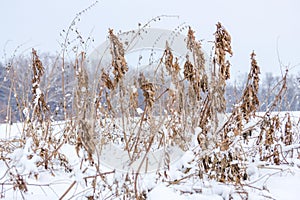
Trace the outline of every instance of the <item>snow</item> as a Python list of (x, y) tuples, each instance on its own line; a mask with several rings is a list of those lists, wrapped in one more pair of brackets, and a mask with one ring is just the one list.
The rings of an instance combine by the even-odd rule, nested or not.
[(282, 172), (270, 177), (266, 182), (267, 187), (275, 199), (281, 199), (298, 200), (300, 196), (299, 184), (300, 178), (300, 170), (296, 168), (292, 169), (294, 170), (289, 170), (285, 172)]
[(39, 87), (37, 88), (36, 89), (36, 98), (34, 100), (34, 105), (37, 105), (41, 96), (42, 93)]
[[(191, 175), (195, 174), (199, 161), (195, 159), (195, 143), (192, 149), (186, 150), (181, 158), (175, 162), (171, 163), (169, 170), (166, 171), (166, 177), (162, 177), (163, 170), (159, 176), (155, 171), (145, 174), (141, 174), (138, 183), (139, 188), (145, 191), (148, 200), (217, 200), (242, 199), (242, 195), (247, 194), (247, 198), (251, 200), (263, 199), (294, 200), (299, 199), (300, 195), (299, 185), (300, 175), (300, 160), (297, 156), (297, 152), (300, 148), (300, 144), (296, 143), (291, 145), (283, 146), (282, 151), (286, 152), (294, 150), (294, 156), (285, 156), (288, 163), (282, 163), (278, 165), (262, 161), (255, 157), (249, 159), (246, 170), (248, 175), (248, 180), (243, 182), (244, 187), (238, 191), (234, 184), (217, 182), (204, 177), (201, 181)], [(0, 159), (0, 198), (11, 199), (58, 199), (64, 196), (64, 199), (86, 199), (86, 197), (93, 194), (93, 188), (89, 186), (90, 183), (86, 177), (93, 176), (96, 174), (95, 168), (87, 162), (83, 161), (84, 151), (80, 150), (78, 156), (73, 145), (66, 143), (60, 147), (59, 152), (64, 154), (72, 170), (68, 172), (57, 163), (51, 171), (37, 166), (38, 162), (42, 161), (40, 156), (36, 155), (32, 150), (33, 140), (29, 138), (22, 148), (15, 148), (10, 154), (4, 155), (0, 154), (0, 157), (5, 156), (9, 159)], [(127, 182), (125, 177), (126, 173), (121, 171), (117, 171), (112, 174), (113, 170), (101, 164), (101, 173), (108, 173), (104, 183), (99, 177), (97, 185), (97, 190), (102, 191), (98, 199), (110, 199), (110, 191), (106, 184), (111, 185), (113, 190), (121, 190), (124, 185), (132, 189), (134, 186), (132, 182)], [(0, 140), (21, 138), (23, 125), (18, 123), (12, 125), (6, 124), (0, 124)], [(8, 184), (17, 174), (21, 174), (27, 186), (27, 192), (21, 192), (18, 190), (14, 190), (12, 185)], [(63, 134), (62, 130), (64, 126), (64, 122), (55, 122), (53, 127), (55, 135)], [(294, 119), (299, 119), (300, 113), (298, 112), (292, 115)], [(247, 127), (251, 127), (255, 123), (254, 119), (247, 124)], [(197, 135), (202, 132), (198, 126), (194, 131)], [(251, 144), (251, 141), (247, 144), (243, 144), (246, 150)], [(214, 154), (220, 152), (220, 149), (213, 149)], [(167, 134), (168, 130), (164, 127), (162, 127), (164, 133)], [(26, 115), (28, 111), (24, 108), (23, 113)], [(231, 164), (239, 162), (238, 160), (233, 160)], [(115, 157), (111, 152), (110, 156)], [(163, 183), (163, 179), (168, 180)], [(299, 127), (294, 129), (298, 131)]]
[(138, 91), (138, 90), (134, 85), (132, 86), (131, 87), (132, 93), (137, 93)]
[(137, 108), (136, 110), (139, 115), (143, 114), (144, 111), (140, 108)]
[(148, 196), (149, 200), (179, 200), (183, 200), (186, 198), (184, 198), (180, 195), (175, 192), (171, 189), (162, 184), (157, 186), (148, 194)]

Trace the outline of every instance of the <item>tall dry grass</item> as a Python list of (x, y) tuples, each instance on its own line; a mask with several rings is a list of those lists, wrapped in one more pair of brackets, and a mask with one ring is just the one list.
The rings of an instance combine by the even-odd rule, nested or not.
[[(27, 90), (22, 91), (14, 81), (20, 72), (14, 67), (20, 63), (12, 62), (8, 69), (8, 77), (11, 82), (9, 90), (9, 100), (7, 104), (7, 118), (10, 122), (13, 114), (19, 115), (23, 127), (20, 135), (13, 138), (1, 139), (1, 159), (8, 168), (0, 183), (2, 187), (10, 185), (21, 194), (28, 192), (25, 174), (19, 173), (9, 155), (18, 149), (28, 148), (28, 160), (38, 157), (35, 171), (28, 175), (38, 179), (43, 168), (56, 176), (56, 170), (63, 170), (71, 174), (73, 169), (61, 148), (65, 145), (72, 145), (81, 163), (80, 168), (83, 174), (94, 169), (94, 175), (88, 175), (84, 178), (86, 185), (92, 192), (88, 199), (103, 199), (102, 190), (109, 191), (109, 198), (145, 199), (148, 193), (139, 187), (142, 180), (142, 166), (147, 163), (149, 152), (164, 148), (164, 156), (161, 168), (156, 170), (156, 183), (164, 182), (174, 186), (187, 179), (202, 181), (206, 179), (234, 185), (241, 189), (248, 178), (246, 169), (251, 157), (258, 156), (260, 160), (275, 164), (288, 163), (287, 156), (299, 155), (299, 149), (290, 148), (288, 152), (283, 151), (283, 145), (290, 146), (297, 141), (296, 124), (292, 123), (288, 113), (281, 122), (279, 115), (271, 115), (272, 110), (283, 97), (286, 90), (286, 73), (278, 84), (279, 90), (274, 101), (264, 115), (257, 117), (257, 111), (260, 105), (258, 94), (260, 70), (253, 51), (250, 56), (250, 72), (243, 92), (233, 107), (232, 113), (226, 118), (226, 101), (225, 96), (226, 82), (230, 77), (230, 58), (233, 54), (230, 34), (221, 23), (217, 22), (212, 60), (206, 60), (200, 42), (195, 39), (195, 32), (189, 27), (187, 31), (186, 44), (188, 51), (184, 65), (180, 66), (170, 47), (168, 42), (157, 66), (153, 69), (131, 74), (125, 57), (126, 49), (112, 29), (107, 33), (110, 43), (111, 64), (109, 68), (99, 65), (98, 73), (92, 82), (88, 74), (86, 52), (75, 50), (75, 62), (68, 62), (72, 67), (67, 71), (66, 53), (68, 52), (69, 35), (80, 15), (78, 15), (66, 33), (66, 37), (62, 47), (61, 61), (52, 66), (61, 70), (60, 78), (61, 84), (61, 104), (56, 105), (55, 111), (51, 110), (49, 103), (51, 95), (49, 84), (45, 84), (47, 72), (36, 50), (32, 49), (30, 66), (27, 70), (30, 82), (24, 80)], [(131, 164), (141, 158), (137, 171), (128, 171), (122, 174), (120, 179), (112, 183), (106, 179), (117, 171), (103, 172), (100, 159), (101, 149), (108, 143), (115, 143), (127, 153)], [(170, 169), (170, 156), (167, 147), (177, 146), (184, 150), (193, 151), (194, 157), (191, 162), (195, 163), (196, 169), (185, 168), (182, 173), (187, 175), (180, 180), (172, 180), (168, 173)], [(55, 113), (60, 110), (63, 114), (64, 124), (58, 134), (53, 131)], [(253, 151), (244, 151), (243, 144), (254, 138)], [(16, 113), (12, 113), (11, 97), (17, 102)], [(61, 197), (65, 197), (76, 184), (75, 180)], [(191, 149), (194, 136), (199, 144)], [(67, 76), (74, 80), (69, 87), (66, 80)], [(250, 120), (256, 120), (252, 126), (245, 126)], [(144, 108), (142, 113), (137, 112), (137, 108)], [(142, 27), (136, 34), (147, 30)], [(83, 44), (83, 36), (78, 43)], [(73, 86), (73, 91), (67, 89)], [(5, 191), (0, 194), (5, 197)], [(75, 29), (76, 34), (81, 34)]]

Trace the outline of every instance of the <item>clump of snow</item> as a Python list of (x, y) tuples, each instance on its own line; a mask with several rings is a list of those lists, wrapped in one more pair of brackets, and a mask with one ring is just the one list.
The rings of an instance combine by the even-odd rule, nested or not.
[(254, 163), (250, 163), (252, 164), (249, 164), (246, 170), (247, 173), (250, 178), (250, 180), (254, 180), (258, 178), (259, 174), (259, 171), (257, 165)]
[(138, 90), (137, 89), (133, 84), (131, 87), (132, 93), (137, 93)]
[(196, 127), (195, 130), (195, 135), (199, 135), (202, 131), (203, 130), (199, 127)]
[(149, 200), (184, 200), (185, 198), (171, 189), (171, 188), (166, 187), (164, 184), (159, 184), (161, 185), (157, 185), (153, 190), (149, 192), (147, 196)]
[(221, 185), (216, 183), (212, 188), (212, 194), (216, 194), (220, 196), (225, 200), (229, 200), (230, 198), (230, 194), (232, 193), (232, 189), (228, 186), (224, 185), (225, 184)]
[(18, 172), (18, 173), (39, 174), (38, 167), (37, 169), (36, 163), (42, 160), (41, 159), (41, 158), (34, 154), (33, 153), (31, 149), (31, 146), (33, 142), (31, 138), (29, 138), (26, 142), (24, 148), (19, 148), (15, 149), (9, 157), (11, 161), (11, 163), (10, 161), (11, 166), (15, 166)]
[(39, 87), (37, 88), (36, 89), (36, 96), (33, 102), (34, 102), (34, 105), (37, 105), (42, 93)]
[(195, 157), (194, 153), (192, 151), (188, 150), (189, 151), (186, 151), (181, 160), (181, 164), (185, 166), (191, 166), (191, 164)]
[(143, 114), (144, 111), (140, 108), (138, 107), (136, 110), (139, 115)]
[(27, 107), (26, 106), (23, 110), (24, 117), (25, 115), (26, 117), (29, 116), (29, 112)]

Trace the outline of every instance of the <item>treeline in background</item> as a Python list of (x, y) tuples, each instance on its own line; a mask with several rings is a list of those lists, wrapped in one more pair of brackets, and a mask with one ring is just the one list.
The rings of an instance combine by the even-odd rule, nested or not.
[[(12, 123), (25, 120), (23, 112), (20, 108), (25, 107), (32, 101), (31, 92), (32, 71), (29, 69), (32, 62), (30, 56), (20, 56), (12, 58), (11, 61), (5, 64), (0, 62), (0, 123)], [(44, 75), (40, 86), (45, 92), (45, 97), (49, 110), (52, 114), (52, 120), (60, 120), (64, 119), (63, 102), (63, 96), (67, 104), (65, 108), (71, 112), (73, 103), (72, 95), (74, 91), (75, 78), (74, 69), (74, 63), (70, 62), (62, 63), (60, 59), (55, 56), (48, 53), (43, 53), (39, 55), (45, 67), (45, 77)], [(275, 111), (300, 111), (300, 72), (292, 74), (290, 72), (287, 78), (287, 88), (284, 96), (274, 110)], [(259, 88), (258, 96), (260, 104), (258, 111), (265, 112), (270, 105), (274, 100), (280, 89), (278, 85), (282, 77), (270, 73), (260, 74), (261, 84)], [(242, 95), (247, 79), (247, 73), (235, 77), (234, 81), (228, 82), (226, 85), (226, 110), (229, 114), (231, 112), (236, 102), (238, 102)], [(64, 79), (64, 96), (62, 90), (62, 75)], [(65, 66), (65, 70), (63, 74), (61, 68), (62, 64)]]

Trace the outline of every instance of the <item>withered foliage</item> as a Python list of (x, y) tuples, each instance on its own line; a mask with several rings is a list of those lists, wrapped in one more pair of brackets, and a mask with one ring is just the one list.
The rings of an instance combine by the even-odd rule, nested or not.
[(174, 63), (174, 59), (172, 51), (167, 41), (166, 43), (166, 47), (162, 58), (165, 66), (170, 75), (173, 77), (177, 76), (180, 71), (180, 67), (178, 63), (178, 59), (179, 58), (175, 57), (175, 61)]
[(125, 55), (123, 45), (119, 40), (117, 36), (115, 35), (114, 34), (112, 29), (110, 29), (109, 32), (109, 37), (111, 44), (110, 50), (111, 52), (112, 58), (112, 62), (114, 78), (114, 85), (118, 84), (119, 82), (128, 70), (127, 62), (126, 61), (124, 55)]
[(44, 94), (41, 90), (40, 87), (41, 78), (44, 74), (44, 68), (36, 52), (36, 50), (32, 49), (32, 70), (33, 74), (32, 79), (32, 95), (33, 113), (33, 117), (38, 116), (38, 119), (41, 123), (45, 118), (45, 116), (48, 110), (48, 107), (45, 101)]
[[(198, 140), (206, 146), (214, 146), (219, 145), (223, 149), (227, 149), (229, 148), (227, 133), (221, 134), (223, 135), (218, 134), (222, 122), (220, 120), (221, 116), (225, 114), (226, 106), (225, 93), (226, 83), (225, 81), (230, 78), (229, 72), (230, 68), (229, 60), (226, 60), (226, 53), (232, 55), (231, 44), (231, 38), (229, 34), (221, 24), (222, 23), (217, 23), (217, 29), (214, 35), (215, 35), (215, 49), (213, 58), (212, 62), (213, 66), (210, 72), (210, 79), (208, 93), (201, 111), (201, 117), (199, 125), (203, 132), (198, 135)], [(190, 29), (188, 38), (195, 39), (191, 34), (193, 33)], [(207, 140), (207, 133), (212, 133), (212, 137)], [(193, 46), (191, 42), (187, 45)]]
[(74, 96), (75, 102), (74, 108), (76, 112), (76, 117), (78, 140), (77, 146), (83, 145), (89, 154), (90, 160), (92, 155), (95, 151), (95, 141), (93, 140), (94, 132), (94, 105), (91, 105), (91, 100), (90, 102), (91, 95), (89, 87), (88, 74), (86, 70), (84, 65), (85, 59), (85, 54), (83, 51), (76, 59), (74, 68), (76, 73), (77, 83), (76, 91)]
[(24, 181), (24, 177), (19, 174), (13, 175), (14, 174), (9, 174), (12, 176), (13, 182), (13, 189), (15, 190), (19, 189), (18, 190), (22, 192), (27, 192), (28, 190), (28, 188), (25, 179)]
[(291, 145), (293, 141), (292, 129), (292, 125), (290, 117), (290, 114), (287, 114), (287, 120), (285, 124), (284, 135), (283, 141), (285, 145)]
[(108, 74), (102, 70), (101, 80), (104, 84), (104, 86), (108, 88), (110, 90), (114, 90), (115, 88), (114, 84), (111, 80)]
[(255, 54), (253, 51), (251, 54), (251, 67), (245, 88), (243, 92), (240, 100), (236, 104), (228, 121), (225, 123), (223, 133), (223, 143), (221, 143), (223, 148), (228, 149), (229, 147), (228, 140), (228, 135), (232, 132), (234, 137), (241, 136), (246, 142), (252, 131), (244, 131), (244, 123), (249, 121), (251, 117), (254, 117), (255, 113), (259, 106), (258, 96), (258, 92), (259, 80), (260, 69), (255, 59)]
[[(287, 152), (283, 152), (282, 145), (292, 146), (295, 141), (294, 125), (288, 113), (283, 120), (279, 115), (271, 113), (273, 107), (278, 105), (286, 89), (286, 76), (283, 77), (281, 88), (274, 101), (263, 116), (259, 117), (255, 125), (249, 127), (248, 122), (256, 117), (259, 106), (258, 96), (260, 68), (257, 63), (254, 51), (251, 55), (251, 67), (245, 88), (239, 100), (234, 106), (232, 113), (225, 115), (226, 102), (225, 97), (226, 80), (230, 79), (230, 65), (229, 56), (232, 56), (231, 37), (221, 23), (217, 23), (217, 29), (215, 33), (214, 51), (209, 67), (200, 43), (195, 37), (195, 32), (189, 27), (187, 35), (186, 44), (188, 51), (184, 65), (180, 66), (179, 58), (175, 57), (171, 47), (167, 42), (157, 70), (138, 72), (131, 77), (125, 57), (125, 51), (121, 42), (110, 28), (109, 33), (111, 64), (108, 68), (102, 66), (96, 77), (97, 84), (91, 86), (86, 66), (85, 52), (77, 54), (74, 64), (74, 78), (76, 82), (73, 95), (72, 113), (64, 113), (68, 120), (59, 136), (53, 134), (50, 110), (41, 84), (44, 73), (44, 67), (35, 50), (32, 50), (32, 73), (31, 86), (32, 96), (31, 103), (25, 102), (19, 106), (25, 109), (26, 121), (24, 127), (24, 138), (19, 140), (1, 141), (7, 148), (0, 147), (0, 159), (10, 165), (2, 152), (12, 152), (17, 148), (25, 148), (26, 140), (32, 139), (31, 152), (26, 159), (31, 160), (36, 154), (39, 158), (35, 166), (51, 171), (54, 176), (57, 164), (67, 172), (71, 172), (73, 168), (69, 163), (67, 157), (59, 150), (65, 143), (74, 146), (74, 151), (81, 159), (80, 170), (84, 175), (88, 169), (92, 168), (95, 175), (84, 177), (85, 184), (94, 191), (86, 198), (95, 199), (103, 197), (101, 193), (106, 187), (111, 198), (138, 199), (147, 199), (147, 191), (143, 191), (138, 188), (139, 183), (140, 167), (137, 171), (124, 173), (112, 183), (107, 182), (109, 173), (114, 175), (115, 171), (102, 173), (99, 164), (94, 162), (93, 156), (98, 156), (104, 144), (111, 143), (118, 145), (128, 154), (131, 163), (139, 159), (148, 164), (147, 155), (150, 151), (163, 147), (165, 156), (162, 160), (162, 170), (157, 170), (156, 182), (167, 182), (171, 185), (178, 184), (185, 179), (192, 178), (194, 182), (206, 179), (212, 179), (222, 183), (230, 183), (241, 189), (248, 178), (247, 167), (250, 157), (259, 156), (260, 160), (276, 164), (286, 163)], [(166, 149), (170, 146), (177, 146), (184, 150), (188, 149), (197, 128), (197, 144), (191, 150), (194, 154), (193, 159), (188, 163), (189, 167), (182, 167), (182, 174), (187, 176), (177, 180), (172, 180), (168, 173), (171, 163), (170, 153)], [(12, 166), (9, 170), (10, 181), (14, 189), (23, 192), (28, 191), (25, 176), (15, 171)], [(248, 144), (251, 139), (257, 140), (250, 153), (243, 151), (243, 144)], [(34, 177), (38, 180), (39, 174), (32, 172)], [(75, 181), (63, 196), (76, 184)], [(294, 153), (291, 146), (289, 152)]]
[[(216, 25), (217, 29), (215, 33), (214, 32), (215, 38), (215, 43), (214, 41), (215, 47), (213, 48), (215, 48), (213, 60), (213, 65), (212, 88), (212, 106), (215, 110), (220, 113), (224, 113), (226, 109), (226, 105), (225, 94), (226, 82), (224, 82), (230, 78), (230, 64), (229, 60), (227, 60), (226, 54), (229, 54), (231, 57), (233, 54), (231, 47), (231, 37), (230, 35), (220, 22), (219, 21)], [(215, 111), (212, 111), (213, 114)]]
[(259, 149), (260, 160), (265, 161), (273, 161), (276, 165), (280, 164), (279, 155), (277, 144), (279, 141), (276, 135), (276, 134), (280, 129), (281, 124), (279, 120), (279, 117), (276, 115), (272, 117), (269, 112), (267, 113), (263, 120), (261, 124), (259, 137), (258, 138), (256, 144), (258, 145)]
[(220, 153), (214, 153), (211, 155), (205, 155), (199, 162), (200, 173), (199, 174), (200, 178), (204, 178), (204, 174), (207, 174), (210, 179), (216, 180), (223, 183), (233, 183), (239, 185), (244, 181), (247, 180), (247, 176), (248, 176), (245, 170), (243, 170), (241, 165), (235, 161), (239, 160), (240, 155), (227, 151), (224, 152)]
[(248, 122), (250, 117), (254, 115), (254, 114), (258, 108), (259, 104), (258, 94), (259, 84), (259, 79), (260, 69), (255, 58), (255, 54), (256, 53), (252, 52), (251, 57), (251, 67), (250, 72), (248, 76), (246, 87), (243, 93), (242, 100), (241, 111), (243, 114), (243, 116)]
[(195, 72), (194, 67), (190, 61), (189, 60), (187, 55), (187, 61), (185, 62), (184, 69), (184, 76), (188, 81), (193, 82), (195, 76)]
[(153, 107), (155, 99), (155, 88), (153, 83), (149, 82), (142, 73), (141, 73), (138, 80), (140, 88), (144, 91), (143, 92), (144, 100), (146, 104), (146, 107), (149, 107), (150, 110)]
[(186, 79), (190, 81), (193, 86), (196, 95), (197, 95), (198, 99), (200, 99), (200, 92), (206, 92), (208, 89), (208, 78), (206, 72), (207, 74), (205, 67), (205, 59), (204, 54), (202, 50), (201, 43), (195, 40), (194, 31), (189, 27), (187, 39), (187, 47), (192, 53), (194, 64), (194, 65), (189, 61), (189, 57), (187, 55), (187, 59), (186, 62), (184, 66), (184, 75)]
[(219, 66), (220, 78), (226, 80), (230, 78), (230, 63), (227, 59), (226, 61), (226, 53), (227, 53), (232, 56), (233, 54), (231, 47), (231, 37), (230, 35), (222, 25), (219, 21), (216, 25), (217, 27), (217, 29), (214, 35), (215, 35), (215, 56), (213, 60), (214, 64), (220, 65)]

